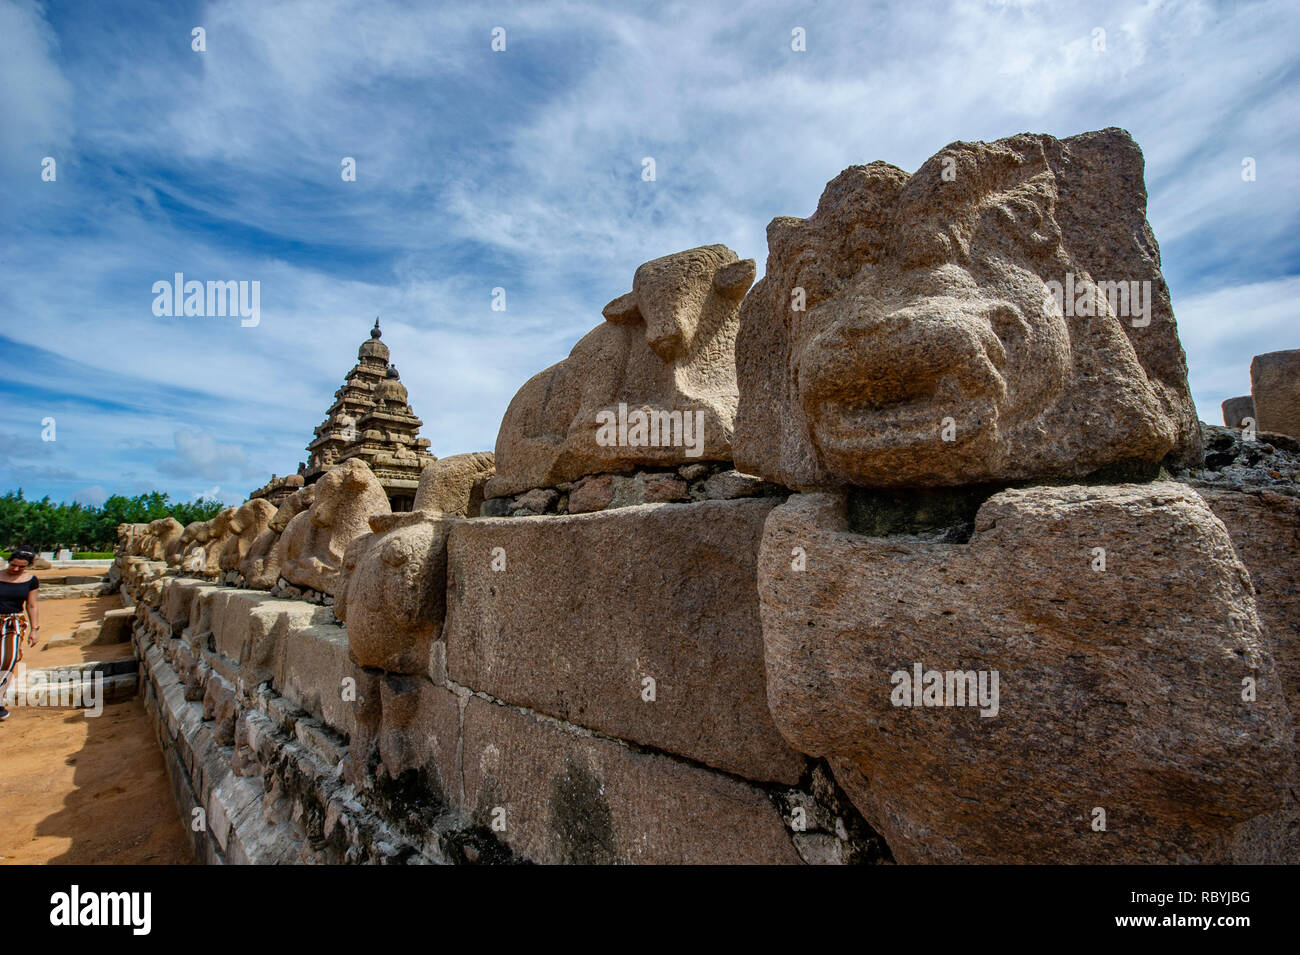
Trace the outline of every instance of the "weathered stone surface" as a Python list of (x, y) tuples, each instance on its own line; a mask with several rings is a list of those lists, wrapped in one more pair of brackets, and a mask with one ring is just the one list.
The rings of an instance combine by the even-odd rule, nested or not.
[(131, 637), (131, 629), (135, 616), (133, 609), (108, 610), (103, 616), (99, 630), (93, 642), (101, 645), (116, 644), (128, 642)]
[(687, 499), (687, 485), (686, 481), (672, 473), (662, 474), (637, 475), (642, 480), (644, 501), (648, 503), (658, 503), (682, 501)]
[(335, 594), (346, 548), (355, 539), (369, 531), (369, 517), (391, 513), (387, 495), (369, 468), (360, 460), (352, 459), (333, 468), (316, 482), (314, 500), (309, 510), (293, 517), (282, 534), (278, 547), (282, 576), (295, 585), (330, 594)]
[(210, 521), (192, 522), (186, 526), (176, 549), (175, 564), (169, 556), (168, 563), (172, 566), (178, 566), (183, 573), (198, 575), (202, 573), (205, 562), (205, 548), (209, 539)]
[(1300, 349), (1267, 353), (1253, 357), (1251, 366), (1252, 396), (1256, 413), (1258, 431), (1278, 432), (1300, 440)]
[[(734, 451), (735, 467), (790, 487), (949, 485), (1050, 476), (1082, 476), (1119, 462), (1194, 462), (1199, 457), (1199, 429), (1157, 246), (1147, 221), (1142, 152), (1123, 130), (1109, 129), (1064, 139), (1025, 134), (989, 143), (953, 143), (910, 176), (886, 162), (850, 167), (829, 183), (812, 218), (776, 218), (768, 227), (769, 253), (766, 273), (744, 302), (737, 346), (740, 398)], [(1148, 311), (1098, 293), (1114, 282), (1136, 283)]]
[(227, 588), (221, 588), (206, 599), (207, 620), (213, 649), (237, 666), (247, 652), (246, 648), (250, 641), (250, 625), (256, 609), (266, 607), (272, 613), (278, 612), (277, 601), (260, 592)]
[(74, 630), (70, 640), (65, 641), (74, 645), (83, 646), (91, 645), (97, 642), (101, 629), (100, 621), (89, 621), (79, 624)]
[(1222, 402), (1221, 406), (1225, 426), (1233, 428), (1242, 428), (1244, 419), (1249, 418), (1255, 421), (1255, 411), (1253, 398), (1248, 396), (1230, 398)]
[(484, 500), (481, 506), (479, 516), (490, 517), (498, 517), (509, 516), (512, 511), (511, 503), (513, 498), (502, 498), (488, 499)]
[(203, 563), (199, 572), (208, 577), (217, 577), (221, 571), (220, 559), (229, 538), (234, 535), (231, 524), (237, 508), (230, 507), (221, 511), (208, 522), (206, 543), (203, 548)]
[[(786, 738), (805, 753), (828, 757), (842, 786), (902, 862), (1079, 862), (1244, 861), (1266, 841), (1251, 827), (1283, 807), (1294, 754), (1291, 720), (1277, 668), (1262, 635), (1249, 581), (1225, 530), (1194, 490), (1164, 481), (1149, 485), (1043, 487), (997, 493), (980, 507), (969, 543), (945, 543), (938, 535), (867, 537), (853, 533), (842, 494), (798, 494), (770, 515), (764, 536), (759, 576), (771, 709)], [(998, 713), (987, 718), (971, 706), (930, 708), (895, 705), (898, 672), (911, 675), (915, 664), (936, 671), (996, 671), (999, 675)], [(1256, 680), (1257, 701), (1243, 702), (1243, 678)], [(1092, 830), (1097, 806), (1106, 812), (1106, 832)], [(1105, 571), (1094, 571), (1098, 547), (1105, 549)]]
[[(753, 779), (792, 782), (801, 776), (804, 761), (776, 733), (767, 706), (755, 583), (755, 560), (764, 519), (775, 501), (756, 500), (678, 505), (643, 505), (598, 514), (466, 521), (452, 527), (448, 548), (448, 615), (445, 630), (448, 673), (459, 684), (601, 732), (674, 753)], [(653, 680), (655, 701), (643, 700), (647, 679)]]
[(558, 492), (552, 489), (537, 488), (520, 495), (514, 499), (513, 507), (523, 509), (538, 514), (545, 513), (558, 497)]
[(163, 560), (171, 567), (179, 567), (185, 553), (189, 548), (193, 541), (192, 529), (198, 526), (202, 522), (192, 522), (183, 527), (181, 533), (177, 536), (165, 547)]
[(214, 721), (212, 731), (216, 742), (220, 745), (227, 746), (234, 744), (234, 723), (238, 708), (234, 687), (221, 677), (214, 674), (207, 680), (203, 702), (203, 719)]
[(378, 742), (380, 734), (382, 709), (381, 684), (384, 679), (409, 679), (398, 675), (387, 674), (382, 671), (355, 667), (356, 697), (353, 706), (353, 719), (348, 750), (343, 762), (342, 773), (344, 781), (360, 790), (364, 789), (374, 780), (374, 772), (379, 761)]
[(239, 666), (239, 672), (247, 685), (256, 685), (273, 678), (280, 645), (289, 632), (330, 624), (332, 616), (330, 609), (303, 601), (265, 598), (260, 600), (243, 600), (242, 615), (214, 627), (214, 641), (220, 650)]
[[(1263, 636), (1272, 651), (1296, 730), (1300, 733), (1300, 658), (1300, 571), (1295, 556), (1300, 544), (1300, 498), (1263, 488), (1214, 486), (1198, 480), (1193, 484), (1214, 513), (1224, 523), (1237, 554), (1249, 572)], [(1300, 864), (1300, 764), (1295, 764), (1287, 802), (1279, 812), (1260, 816), (1241, 827), (1235, 848), (1238, 857), (1275, 863)]]
[(1296, 559), (1300, 546), (1300, 499), (1267, 490), (1231, 490), (1197, 484), (1197, 491), (1227, 529), (1235, 551), (1249, 572), (1263, 636), (1271, 647), (1293, 717), (1300, 712), (1300, 562)]
[(168, 582), (162, 609), (163, 616), (169, 621), (174, 633), (178, 634), (190, 625), (192, 617), (197, 613), (196, 602), (202, 594), (215, 592), (218, 588), (212, 585), (182, 578), (174, 578)]
[(269, 590), (273, 588), (281, 576), (279, 542), (281, 536), (293, 517), (309, 509), (315, 498), (315, 485), (299, 488), (288, 495), (282, 502), (264, 529), (251, 544), (239, 568), (247, 586), (254, 589)]
[[(670, 466), (697, 460), (730, 460), (732, 426), (737, 398), (734, 349), (738, 307), (754, 277), (754, 261), (742, 260), (725, 246), (715, 244), (652, 260), (637, 268), (632, 291), (609, 303), (602, 312), (607, 320), (580, 341), (565, 360), (537, 374), (518, 391), (504, 416), (496, 444), (496, 474), (485, 490), (489, 497), (504, 497), (538, 487), (548, 487), (589, 474), (629, 470), (643, 464)], [(644, 413), (677, 414), (676, 432), (660, 439), (662, 418), (655, 418), (654, 441), (633, 431)], [(622, 404), (627, 440), (606, 444), (601, 428), (612, 416), (617, 422)], [(703, 437), (693, 426), (702, 415)], [(693, 427), (686, 442), (685, 424)]]
[(570, 492), (568, 505), (569, 513), (578, 514), (599, 511), (608, 508), (613, 501), (616, 481), (626, 481), (630, 479), (608, 474), (603, 474), (582, 479)]
[(476, 516), (483, 499), (483, 486), (494, 472), (494, 456), (492, 452), (473, 452), (442, 458), (426, 466), (421, 475), (412, 510), (419, 512), (452, 514), (464, 517)]
[(376, 518), (371, 525), (383, 533), (368, 533), (351, 542), (344, 559), (342, 579), (335, 596), (334, 614), (347, 625), (347, 633), (353, 661), (360, 666), (402, 673), (424, 673), (429, 663), (430, 644), (440, 636), (445, 609), (447, 534), (458, 518), (417, 512)]
[(744, 474), (734, 469), (714, 474), (704, 482), (706, 496), (710, 499), (733, 499), (757, 495), (772, 487), (757, 476)]
[(432, 684), (426, 677), (390, 675), (379, 681), (381, 715), (378, 742), (380, 763), (388, 776), (395, 780), (411, 769), (423, 775), (423, 782), (433, 798), (443, 800), (445, 805), (458, 805), (462, 797), (458, 767), (458, 755), (460, 736), (460, 701), (450, 689)]
[(282, 534), (287, 528), (290, 521), (298, 514), (309, 510), (315, 501), (316, 493), (316, 485), (311, 485), (300, 488), (289, 495), (279, 507), (269, 523), (268, 529), (278, 534)]
[(348, 658), (347, 635), (341, 627), (328, 625), (288, 628), (277, 638), (274, 685), (279, 693), (345, 737), (351, 735), (357, 702), (353, 699), (345, 699), (345, 679), (357, 680), (357, 671)]
[(539, 863), (750, 864), (798, 864), (801, 860), (775, 807), (761, 791), (730, 778), (659, 755), (636, 753), (613, 741), (574, 735), (557, 726), (507, 707), (470, 697), (465, 711), (462, 760), (466, 811), (479, 826), (491, 827), (497, 806), (506, 829), (496, 835), (524, 857)]
[(152, 561), (138, 557), (122, 558), (122, 587), (133, 603), (137, 601), (156, 608), (160, 604), (167, 565), (160, 561)]
[(242, 503), (231, 517), (229, 527), (231, 535), (224, 545), (219, 560), (219, 566), (222, 571), (238, 571), (260, 535), (267, 531), (271, 520), (277, 512), (277, 508), (265, 499), (255, 499)]
[(185, 527), (176, 520), (169, 516), (149, 523), (143, 544), (144, 556), (157, 561), (166, 561), (169, 549), (174, 549), (175, 544), (183, 533)]
[(586, 476), (570, 487), (566, 507), (560, 507), (571, 515), (649, 503), (664, 503), (683, 502), (692, 499), (687, 480), (674, 471), (642, 471), (635, 474), (603, 474)]
[(1267, 432), (1257, 433), (1254, 440), (1248, 440), (1244, 430), (1208, 425), (1203, 426), (1205, 453), (1201, 466), (1174, 472), (1177, 477), (1199, 487), (1214, 486), (1229, 490), (1267, 490), (1294, 498), (1300, 498), (1300, 442), (1283, 435)]
[(141, 556), (141, 545), (148, 528), (148, 523), (125, 523), (118, 525), (117, 532), (118, 545), (117, 549), (119, 556)]

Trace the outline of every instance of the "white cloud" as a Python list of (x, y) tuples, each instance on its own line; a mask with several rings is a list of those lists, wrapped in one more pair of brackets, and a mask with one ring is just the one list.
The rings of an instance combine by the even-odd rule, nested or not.
[(75, 494), (73, 500), (76, 502), (95, 507), (101, 506), (107, 499), (110, 495), (108, 491), (100, 485), (92, 485), (82, 489)]
[(175, 457), (158, 459), (159, 471), (183, 478), (199, 477), (214, 480), (229, 476), (248, 478), (254, 477), (257, 472), (250, 470), (244, 448), (238, 445), (218, 443), (210, 433), (194, 431), (178, 430), (174, 435)]
[(66, 159), (65, 147), (72, 131), (71, 102), (74, 90), (55, 61), (58, 48), (57, 38), (43, 18), (40, 6), (24, 0), (4, 0), (0, 5), (0, 127), (3, 133), (0, 157), (6, 175), (30, 177), (31, 182), (39, 182), (41, 158), (53, 152), (56, 161)]

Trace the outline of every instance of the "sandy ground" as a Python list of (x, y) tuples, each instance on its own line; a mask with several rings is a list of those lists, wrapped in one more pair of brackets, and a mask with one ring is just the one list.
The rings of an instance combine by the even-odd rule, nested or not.
[[(174, 800), (152, 726), (138, 698), (105, 706), (99, 718), (89, 718), (73, 709), (12, 707), (12, 716), (0, 726), (0, 863), (149, 864), (192, 863), (193, 857)], [(122, 605), (117, 597), (42, 600), (40, 609), (43, 639), (74, 630), (76, 625)], [(45, 651), (40, 644), (27, 650), (23, 662), (32, 667), (55, 666), (85, 661), (117, 659), (131, 655), (130, 644), (101, 647), (64, 647)]]
[(62, 666), (89, 661), (109, 661), (130, 657), (134, 651), (129, 643), (91, 647), (72, 646), (48, 647), (51, 638), (73, 634), (79, 625), (102, 617), (105, 611), (122, 608), (120, 597), (114, 595), (104, 597), (45, 600), (39, 601), (38, 614), (41, 626), (41, 635), (35, 647), (25, 649), (23, 662), (30, 668)]
[(123, 608), (120, 597), (114, 595), (101, 597), (73, 597), (38, 601), (38, 616), (41, 627), (41, 634), (36, 650), (45, 642), (54, 637), (73, 633), (80, 624), (101, 618), (106, 611)]

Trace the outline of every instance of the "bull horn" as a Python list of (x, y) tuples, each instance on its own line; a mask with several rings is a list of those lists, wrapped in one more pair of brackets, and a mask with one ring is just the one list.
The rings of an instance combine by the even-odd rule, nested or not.
[(606, 305), (602, 311), (604, 318), (613, 323), (627, 325), (635, 324), (642, 320), (641, 314), (635, 298), (635, 292), (630, 292), (616, 298)]
[(754, 259), (744, 259), (719, 268), (714, 276), (713, 284), (715, 289), (721, 294), (728, 297), (737, 298), (743, 297), (753, 282), (756, 274), (756, 267)]

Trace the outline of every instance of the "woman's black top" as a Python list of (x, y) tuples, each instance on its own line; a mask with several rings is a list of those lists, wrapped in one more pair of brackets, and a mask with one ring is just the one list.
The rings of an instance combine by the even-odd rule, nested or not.
[(7, 614), (20, 613), (24, 611), (26, 601), (29, 593), (39, 588), (39, 580), (33, 575), (31, 579), (23, 582), (8, 582), (0, 579), (0, 614)]

